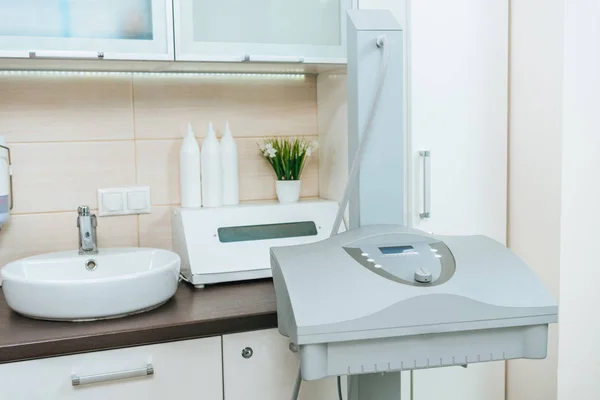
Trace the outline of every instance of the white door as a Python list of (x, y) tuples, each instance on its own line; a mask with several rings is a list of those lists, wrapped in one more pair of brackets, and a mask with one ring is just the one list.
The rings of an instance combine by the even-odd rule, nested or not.
[(353, 0), (218, 0), (174, 0), (176, 55), (177, 60), (198, 61), (219, 61), (240, 62), (244, 61), (269, 62), (345, 63), (346, 10), (352, 7)]
[(173, 43), (172, 0), (0, 0), (0, 57), (37, 58), (113, 59), (130, 60), (174, 60)]
[[(409, 127), (412, 152), (411, 156), (412, 178), (412, 208), (410, 215), (412, 227), (440, 234), (484, 234), (504, 243), (506, 238), (508, 63), (508, 2), (504, 0), (458, 0), (449, 2), (445, 0), (421, 0), (410, 2), (408, 35), (409, 41)], [(430, 151), (430, 209), (424, 209), (423, 159), (418, 152), (424, 150)], [(425, 210), (430, 212), (430, 218), (419, 217)]]
[[(437, 234), (484, 234), (504, 243), (506, 238), (507, 174), (508, 4), (505, 0), (412, 0), (408, 7), (409, 117), (409, 147), (412, 151), (409, 157), (409, 184), (412, 189), (409, 201), (409, 223), (412, 227)], [(505, 362), (470, 365), (467, 369), (456, 367), (413, 371), (413, 400), (504, 400)], [(424, 161), (429, 163), (429, 176), (424, 181)], [(421, 151), (429, 151), (429, 161), (420, 156)], [(430, 212), (427, 218), (420, 217), (424, 212)]]
[[(223, 336), (223, 354), (224, 400), (279, 400), (291, 398), (293, 388), (299, 365), (298, 355), (289, 350), (287, 338), (280, 335), (276, 329), (271, 329)], [(300, 389), (299, 400), (337, 400), (337, 386), (335, 377), (322, 380), (303, 382)]]
[[(213, 337), (144, 346), (20, 362), (0, 365), (0, 398), (10, 400), (132, 400), (136, 399), (151, 400), (182, 399), (222, 400), (221, 337)], [(107, 379), (103, 382), (89, 383), (90, 380), (103, 375)], [(130, 371), (129, 379), (115, 379), (123, 375), (124, 371)], [(73, 381), (80, 384), (73, 386)]]

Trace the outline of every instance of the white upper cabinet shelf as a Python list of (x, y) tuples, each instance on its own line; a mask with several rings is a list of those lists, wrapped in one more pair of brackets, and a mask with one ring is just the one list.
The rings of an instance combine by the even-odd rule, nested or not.
[(125, 60), (174, 60), (173, 43), (172, 0), (0, 0), (0, 57), (29, 58), (51, 58)]
[(346, 34), (346, 11), (353, 7), (354, 0), (243, 0), (174, 0), (174, 13), (176, 60), (187, 61), (291, 63), (342, 64), (346, 62), (345, 38)]

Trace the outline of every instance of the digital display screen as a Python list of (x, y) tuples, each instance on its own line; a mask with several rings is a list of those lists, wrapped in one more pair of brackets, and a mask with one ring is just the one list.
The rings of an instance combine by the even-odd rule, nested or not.
[(218, 228), (217, 230), (219, 241), (223, 243), (263, 240), (297, 237), (315, 236), (318, 234), (316, 224), (311, 221), (305, 221), (301, 222), (283, 223), (258, 225), (226, 227)]
[(413, 250), (414, 248), (415, 247), (409, 245), (406, 245), (402, 246), (395, 246), (383, 247), (379, 247), (379, 249), (383, 255), (387, 255), (400, 254), (405, 252), (409, 250)]

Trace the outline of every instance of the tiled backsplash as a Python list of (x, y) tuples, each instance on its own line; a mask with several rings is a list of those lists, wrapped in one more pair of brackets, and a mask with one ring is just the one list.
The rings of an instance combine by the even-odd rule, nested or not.
[[(169, 207), (179, 204), (179, 150), (186, 125), (191, 120), (198, 139), (205, 136), (208, 122), (212, 121), (219, 134), (228, 119), (239, 146), (240, 196), (242, 200), (275, 199), (274, 175), (257, 150), (257, 141), (264, 136), (306, 136), (317, 139), (317, 102), (315, 77), (289, 77), (197, 75), (90, 75), (12, 74), (0, 76), (0, 135), (4, 136), (12, 151), (14, 179), (15, 205), (10, 221), (0, 233), (0, 267), (13, 260), (30, 255), (77, 248), (76, 208), (83, 203), (97, 209), (96, 189), (129, 185), (149, 185), (151, 189), (152, 213), (138, 216), (104, 217), (98, 219), (98, 241), (100, 247), (121, 246), (171, 247)], [(303, 196), (318, 196), (318, 159), (313, 157), (303, 175)]]

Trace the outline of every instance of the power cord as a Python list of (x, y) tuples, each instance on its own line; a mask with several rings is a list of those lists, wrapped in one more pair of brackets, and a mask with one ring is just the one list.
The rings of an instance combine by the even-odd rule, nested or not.
[(293, 400), (297, 400), (299, 393), (300, 388), (302, 380), (301, 375), (301, 371), (299, 366), (298, 372), (294, 386), (293, 390), (292, 399)]
[(189, 283), (191, 284), (190, 280), (187, 278), (181, 273), (179, 274), (178, 283), (185, 282)]

